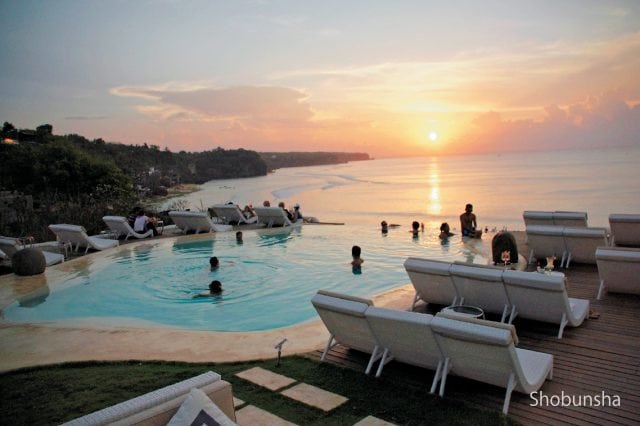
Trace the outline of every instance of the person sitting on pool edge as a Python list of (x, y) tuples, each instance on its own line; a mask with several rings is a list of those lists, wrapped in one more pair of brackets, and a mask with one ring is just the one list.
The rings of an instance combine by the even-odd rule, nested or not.
[(462, 232), (462, 236), (466, 236), (474, 238), (481, 238), (482, 230), (477, 230), (477, 223), (475, 214), (473, 212), (473, 208), (472, 204), (466, 204), (465, 208), (465, 212), (460, 215), (461, 228)]
[(306, 221), (300, 211), (300, 206), (299, 204), (295, 204), (293, 208), (293, 212), (290, 212), (291, 216), (290, 220), (292, 221), (290, 222), (296, 222), (300, 220), (304, 222)]
[(219, 260), (218, 258), (214, 256), (215, 257), (211, 257), (209, 261), (210, 265), (210, 268), (212, 271), (218, 269), (219, 267)]
[(439, 238), (442, 240), (454, 235), (454, 234), (450, 232), (450, 228), (449, 223), (445, 222), (441, 224)]
[(358, 245), (354, 245), (351, 250), (352, 256), (352, 260), (351, 265), (355, 267), (357, 267), (361, 266), (364, 261), (360, 256), (361, 256), (361, 249)]

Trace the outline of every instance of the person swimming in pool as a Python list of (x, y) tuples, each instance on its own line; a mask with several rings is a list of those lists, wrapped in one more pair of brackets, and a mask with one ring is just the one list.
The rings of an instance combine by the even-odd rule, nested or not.
[(450, 228), (449, 223), (445, 222), (441, 224), (439, 238), (442, 240), (454, 235), (454, 234), (450, 232)]
[(420, 227), (420, 223), (416, 221), (413, 221), (412, 224), (412, 230), (409, 232), (412, 232), (414, 238), (417, 238), (419, 234)]
[(212, 271), (218, 269), (219, 267), (219, 260), (218, 258), (214, 256), (215, 257), (211, 257), (209, 261), (210, 265), (210, 268)]
[(214, 280), (210, 283), (209, 288), (209, 292), (207, 293), (201, 293), (197, 295), (193, 296), (193, 298), (201, 298), (217, 296), (221, 294), (223, 290), (222, 286), (220, 281), (216, 280)]
[(355, 267), (360, 267), (364, 261), (361, 257), (361, 249), (358, 245), (354, 245), (351, 250), (352, 256), (352, 260), (351, 265)]
[(389, 233), (388, 232), (389, 228), (395, 228), (401, 226), (398, 224), (393, 224), (395, 223), (389, 224), (388, 224), (386, 220), (382, 220), (384, 221), (381, 221), (381, 230), (383, 234)]

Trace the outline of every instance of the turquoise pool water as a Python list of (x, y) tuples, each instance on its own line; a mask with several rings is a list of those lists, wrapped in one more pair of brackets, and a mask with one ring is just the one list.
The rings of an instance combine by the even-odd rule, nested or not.
[[(237, 331), (256, 331), (290, 326), (315, 318), (316, 313), (309, 301), (318, 289), (326, 289), (369, 297), (409, 282), (402, 263), (409, 256), (415, 256), (486, 263), (486, 258), (476, 253), (483, 243), (479, 241), (464, 243), (456, 236), (445, 246), (433, 235), (421, 234), (418, 239), (413, 239), (406, 226), (392, 230), (384, 237), (376, 227), (355, 226), (308, 225), (288, 230), (279, 229), (244, 232), (244, 243), (236, 244), (235, 233), (221, 233), (142, 242), (121, 247), (118, 251), (101, 256), (86, 269), (79, 270), (60, 282), (48, 284), (45, 289), (26, 297), (4, 309), (2, 315), (8, 322), (35, 322), (91, 320), (100, 324), (113, 323), (135, 326), (156, 325), (198, 330)], [(360, 274), (352, 272), (350, 251), (353, 244), (361, 245), (365, 262)], [(208, 284), (214, 279), (221, 280), (224, 290), (220, 297), (193, 299), (197, 293), (206, 292)], [(220, 259), (220, 269), (209, 271), (208, 259), (213, 254)]]

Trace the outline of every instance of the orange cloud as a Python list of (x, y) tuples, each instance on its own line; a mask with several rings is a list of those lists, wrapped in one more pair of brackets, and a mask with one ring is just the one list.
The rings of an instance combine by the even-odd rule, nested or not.
[(629, 106), (619, 94), (612, 91), (599, 96), (593, 96), (564, 108), (554, 105), (544, 108), (544, 119), (537, 121), (530, 119), (506, 119), (496, 112), (490, 112), (479, 115), (470, 123), (467, 134), (452, 142), (450, 152), (463, 153), (471, 151), (479, 152), (563, 149), (581, 147), (585, 148), (636, 145), (640, 142), (640, 105)]
[[(640, 33), (633, 33), (617, 39), (586, 44), (521, 45), (514, 51), (487, 50), (466, 52), (438, 61), (389, 62), (357, 67), (289, 70), (265, 76), (270, 85), (250, 85), (215, 87), (206, 82), (171, 82), (161, 86), (135, 87), (124, 86), (112, 89), (114, 95), (139, 99), (140, 103), (135, 108), (145, 118), (138, 125), (132, 124), (127, 133), (127, 142), (148, 141), (174, 149), (199, 150), (217, 147), (265, 150), (321, 150), (366, 151), (375, 156), (419, 155), (590, 146), (638, 143), (638, 105), (640, 101)], [(436, 142), (428, 139), (430, 131), (439, 134)]]

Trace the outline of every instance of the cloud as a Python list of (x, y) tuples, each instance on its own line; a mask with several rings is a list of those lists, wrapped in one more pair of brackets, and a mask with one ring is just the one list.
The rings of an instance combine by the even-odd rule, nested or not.
[(138, 110), (149, 116), (162, 119), (173, 119), (197, 121), (235, 121), (250, 127), (259, 127), (277, 124), (295, 126), (309, 122), (313, 116), (313, 111), (306, 101), (307, 95), (300, 91), (284, 87), (239, 86), (226, 88), (191, 88), (178, 90), (171, 88), (120, 87), (112, 90), (113, 95), (135, 97), (155, 101), (150, 105), (137, 106)]
[(63, 118), (66, 120), (104, 120), (110, 118), (107, 116), (68, 116)]
[[(640, 33), (632, 33), (612, 40), (587, 43), (558, 42), (542, 45), (522, 44), (515, 50), (484, 49), (457, 53), (449, 57), (423, 61), (388, 62), (340, 67), (284, 70), (264, 77), (268, 85), (243, 85), (217, 88), (211, 81), (173, 82), (151, 86), (122, 86), (111, 89), (113, 95), (137, 99), (140, 103), (135, 108), (159, 128), (167, 145), (197, 143), (200, 150), (212, 146), (294, 150), (345, 150), (363, 146), (374, 155), (419, 155), (434, 152), (449, 153), (527, 150), (638, 143), (640, 91)], [(425, 144), (425, 134), (435, 129), (442, 135), (437, 144)]]
[(640, 145), (640, 105), (630, 106), (623, 98), (620, 92), (611, 91), (598, 96), (591, 96), (579, 102), (563, 107), (551, 105), (544, 108), (544, 119), (537, 121), (530, 119), (506, 119), (496, 112), (489, 112), (478, 115), (470, 124), (469, 132), (455, 142), (452, 152), (464, 152), (470, 148), (477, 152), (568, 149), (573, 148), (585, 148)]

